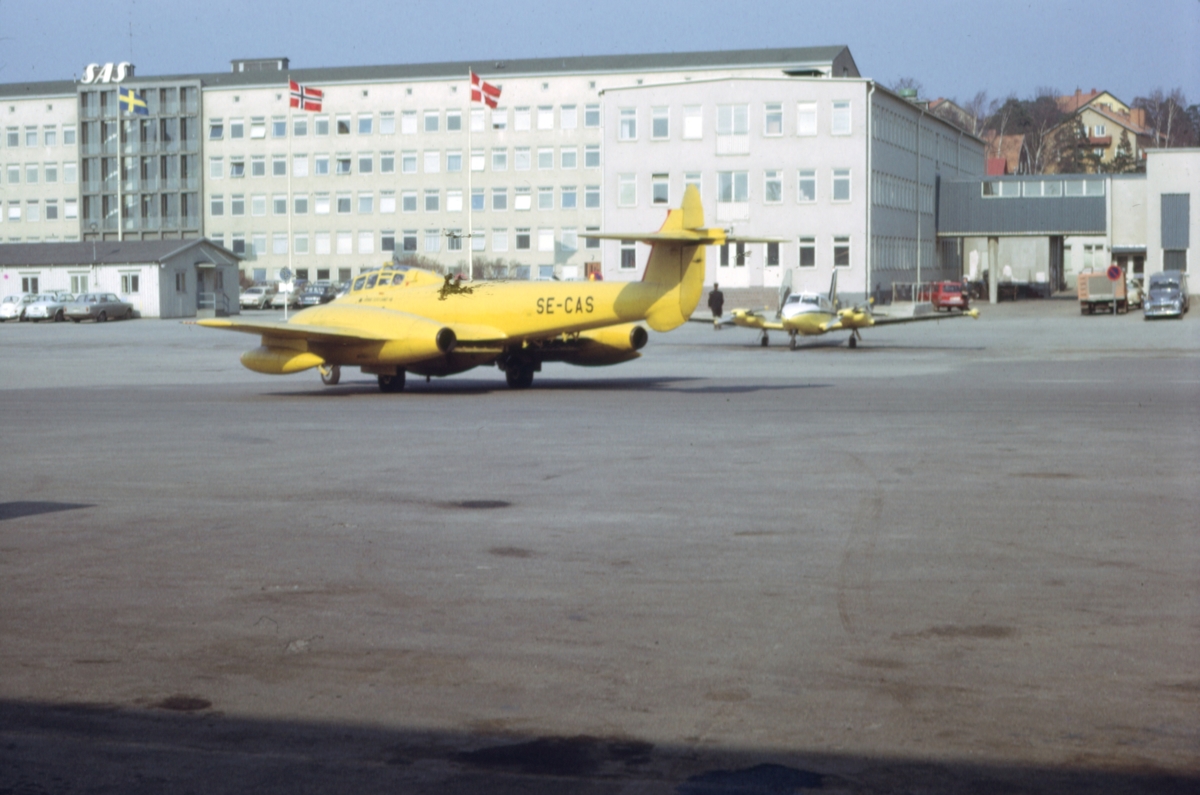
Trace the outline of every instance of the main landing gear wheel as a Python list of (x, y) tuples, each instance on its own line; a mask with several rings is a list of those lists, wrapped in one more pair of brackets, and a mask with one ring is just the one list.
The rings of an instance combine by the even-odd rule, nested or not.
[(323, 366), (318, 368), (321, 378), (323, 384), (327, 386), (333, 386), (338, 384), (340, 380), (340, 365)]
[(530, 387), (533, 383), (534, 371), (531, 366), (514, 364), (506, 368), (505, 374), (508, 386), (515, 389), (522, 389)]
[(386, 393), (394, 393), (402, 391), (405, 385), (405, 371), (400, 370), (396, 375), (379, 374), (377, 377), (380, 391)]
[(798, 341), (796, 333), (790, 333), (790, 350), (796, 350), (798, 346)]
[(763, 331), (760, 342), (761, 347), (767, 347), (769, 344), (769, 336), (766, 331)]
[(857, 333), (853, 333), (850, 337), (848, 343), (849, 348), (853, 349), (857, 347), (857, 339), (858, 341)]

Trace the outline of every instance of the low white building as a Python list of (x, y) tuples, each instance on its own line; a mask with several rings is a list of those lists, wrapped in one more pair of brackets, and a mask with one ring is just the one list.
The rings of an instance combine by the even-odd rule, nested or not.
[(116, 294), (133, 305), (138, 317), (171, 318), (222, 315), (238, 312), (238, 258), (231, 252), (205, 239), (113, 242), (21, 243), (0, 245), (0, 295), (24, 292), (68, 291), (73, 294), (102, 291)]

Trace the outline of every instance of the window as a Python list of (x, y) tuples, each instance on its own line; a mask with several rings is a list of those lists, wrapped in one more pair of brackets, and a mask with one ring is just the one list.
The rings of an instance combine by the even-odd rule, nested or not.
[(482, 188), (472, 188), (472, 191), (470, 199), (471, 204), (470, 205), (472, 211), (484, 211), (485, 207), (485, 190)]
[(494, 148), (492, 151), (492, 171), (503, 171), (507, 170), (507, 148)]
[(529, 228), (517, 228), (515, 231), (515, 248), (518, 250), (529, 250), (531, 247), (531, 236)]
[(589, 104), (585, 106), (584, 125), (587, 128), (597, 128), (601, 126), (601, 113), (599, 104)]
[(428, 252), (436, 252), (440, 251), (441, 237), (440, 229), (426, 229), (424, 235), (424, 249)]
[(338, 231), (336, 234), (336, 246), (335, 250), (337, 254), (349, 254), (353, 253), (353, 237), (351, 231)]
[(651, 196), (652, 204), (659, 205), (665, 205), (669, 204), (669, 179), (667, 174), (653, 174), (651, 184), (652, 191)]
[(618, 174), (618, 206), (627, 207), (631, 207), (636, 206), (636, 174)]
[(743, 203), (748, 202), (748, 172), (741, 171), (737, 172), (718, 172), (718, 203)]
[(16, 184), (20, 182), (20, 168), (19, 164), (9, 164), (7, 167), (7, 184)]
[(666, 140), (669, 136), (669, 107), (655, 107), (651, 109), (651, 140)]
[(308, 167), (309, 163), (308, 158), (306, 154), (293, 155), (292, 168), (292, 173), (294, 177), (307, 177), (309, 173)]
[(428, 110), (424, 112), (423, 120), (424, 118), (423, 129), (425, 133), (435, 133), (439, 131), (440, 121), (440, 115), (439, 111), (433, 110)]
[(358, 236), (357, 253), (362, 254), (373, 254), (375, 250), (374, 245), (374, 233), (371, 231), (359, 231)]
[(8, 127), (6, 133), (6, 145), (10, 148), (14, 148), (19, 147), (20, 143), (19, 132), (19, 128), (15, 127)]
[(395, 230), (382, 230), (380, 234), (380, 250), (386, 252), (394, 252), (395, 248)]
[(531, 129), (531, 108), (527, 107), (518, 107), (514, 108), (514, 130), (521, 131), (527, 131)]
[[(589, 237), (585, 233), (585, 249), (599, 249), (601, 242), (599, 238)], [(599, 232), (601, 228), (590, 226), (585, 228), (585, 232)]]
[(277, 232), (272, 234), (272, 254), (279, 255), (286, 255), (288, 252), (288, 236), (286, 232)]
[(717, 107), (717, 154), (740, 154), (749, 152), (749, 105), (723, 105)]
[(396, 199), (395, 192), (390, 190), (381, 191), (379, 207), (380, 214), (393, 214), (396, 210)]
[(121, 292), (124, 294), (138, 294), (140, 291), (140, 277), (138, 273), (121, 273)]
[(296, 215), (305, 215), (308, 213), (309, 205), (309, 199), (307, 194), (297, 194), (293, 196), (293, 213)]
[(309, 253), (309, 238), (307, 233), (298, 233), (294, 236), (293, 245), (293, 252), (298, 255), (305, 255)]
[(64, 125), (63, 130), (63, 141), (64, 145), (76, 145), (76, 129), (74, 125)]
[(314, 156), (314, 175), (321, 176), (329, 175), (330, 171), (330, 156), (327, 154), (318, 154)]
[(231, 196), (230, 209), (230, 214), (233, 216), (245, 216), (245, 199), (244, 194), (234, 194)]
[(426, 189), (424, 193), (424, 210), (427, 212), (438, 212), (440, 209), (440, 191), (437, 189)]
[(531, 151), (529, 147), (514, 147), (514, 153), (513, 166), (515, 171), (525, 171), (531, 169)]
[(563, 147), (560, 151), (560, 163), (562, 169), (575, 169), (577, 166), (577, 158), (578, 152), (576, 147)]
[(314, 240), (316, 255), (327, 255), (331, 253), (331, 240), (330, 233), (326, 231), (320, 231), (315, 233)]
[(619, 122), (618, 139), (622, 141), (629, 141), (636, 140), (637, 136), (637, 117), (635, 108), (625, 108), (619, 110)]
[(540, 147), (538, 150), (538, 170), (549, 170), (554, 168), (554, 151), (553, 147)]
[(187, 293), (187, 283), (186, 272), (177, 272), (175, 275), (175, 288), (177, 293)]
[(507, 129), (507, 110), (502, 107), (491, 110), (491, 121), (493, 130), (503, 130)]
[(470, 168), (472, 172), (482, 172), (485, 168), (485, 154), (484, 149), (479, 148), (477, 149), (472, 149), (470, 157)]
[(25, 145), (28, 147), (36, 147), (38, 144), (38, 130), (36, 126), (27, 126), (25, 132)]
[(816, 182), (816, 171), (813, 169), (801, 169), (798, 173), (798, 201), (802, 203), (808, 203), (815, 202), (817, 197)]
[(340, 153), (336, 155), (335, 162), (335, 173), (338, 175), (351, 175), (351, 155), (344, 153)]
[(532, 198), (530, 188), (525, 186), (515, 188), (514, 199), (514, 209), (518, 211), (529, 211), (532, 207)]
[(554, 192), (552, 187), (538, 187), (538, 207), (539, 211), (552, 210), (554, 207)]
[(693, 140), (702, 138), (703, 125), (702, 106), (696, 105), (692, 105), (683, 107), (683, 130), (682, 137), (685, 139)]
[(59, 216), (58, 200), (54, 199), (47, 199), (45, 203), (45, 217), (47, 221), (57, 220)]
[(293, 137), (306, 137), (308, 133), (308, 121), (306, 117), (298, 116), (293, 119)]
[(463, 197), (461, 189), (447, 189), (446, 204), (446, 212), (461, 212), (463, 208)]
[(273, 117), (271, 122), (272, 132), (272, 137), (278, 139), (286, 138), (287, 134), (287, 121), (286, 117)]
[(449, 173), (457, 173), (462, 171), (462, 154), (461, 150), (452, 150), (447, 152), (446, 161), (446, 171)]
[(837, 236), (833, 238), (834, 267), (850, 267), (850, 240), (849, 236)]
[(394, 111), (385, 111), (380, 113), (380, 135), (390, 135), (395, 134), (396, 126), (395, 121), (395, 115)]
[(458, 109), (451, 109), (446, 111), (446, 130), (449, 132), (457, 132), (462, 130), (462, 112)]
[(221, 140), (224, 136), (224, 124), (222, 119), (218, 118), (212, 118), (210, 121), (209, 140)]
[(330, 131), (329, 124), (329, 120), (328, 116), (322, 115), (314, 118), (314, 134), (318, 136), (328, 136)]
[(766, 243), (766, 267), (776, 267), (780, 265), (779, 254), (779, 244), (775, 242)]
[(539, 228), (537, 236), (538, 242), (538, 251), (553, 252), (555, 249), (555, 237), (553, 228)]
[(596, 144), (585, 145), (585, 168), (600, 168), (600, 146)]
[(331, 201), (328, 193), (317, 193), (314, 202), (314, 213), (320, 215), (326, 215), (330, 213), (331, 207)]
[(561, 209), (568, 210), (572, 210), (577, 208), (577, 190), (575, 186), (564, 186), (561, 191)]
[(74, 198), (68, 198), (64, 200), (64, 219), (78, 219), (78, 200)]
[(585, 209), (598, 209), (600, 206), (600, 199), (601, 197), (599, 185), (590, 185), (585, 187)]
[(833, 169), (832, 196), (832, 201), (837, 202), (850, 202), (851, 196), (850, 169)]
[(358, 174), (369, 174), (373, 172), (374, 156), (370, 153), (360, 153), (358, 156)]
[(550, 130), (554, 129), (554, 117), (553, 106), (538, 106), (537, 111), (537, 130)]
[(26, 184), (35, 184), (38, 182), (39, 168), (37, 164), (26, 164), (25, 168)]
[(851, 132), (851, 107), (849, 101), (834, 101), (832, 105), (831, 126), (831, 134), (836, 135), (849, 135)]
[(426, 150), (423, 154), (423, 169), (424, 173), (440, 173), (441, 155), (440, 150)]
[(508, 196), (506, 188), (492, 188), (492, 205), (491, 209), (494, 211), (504, 211), (508, 209), (508, 204), (507, 200)]
[(77, 182), (77, 163), (73, 162), (65, 162), (63, 165), (63, 181), (69, 184), (73, 184)]
[(688, 186), (694, 186), (698, 193), (701, 189), (701, 176), (700, 172), (686, 172), (684, 176), (684, 183), (685, 192)]
[(266, 169), (265, 156), (252, 156), (251, 165), (251, 177), (263, 177), (266, 173)]
[(287, 176), (287, 164), (286, 155), (275, 155), (272, 159), (272, 176)]
[(508, 233), (506, 228), (495, 228), (492, 232), (492, 248), (493, 252), (508, 252)]
[(472, 108), (470, 114), (470, 130), (473, 132), (482, 132), (485, 128), (484, 113), (484, 109), (480, 108)]
[(636, 251), (635, 244), (631, 241), (621, 241), (620, 252), (620, 269), (625, 270), (632, 270), (636, 268)]
[(764, 136), (778, 136), (782, 135), (783, 129), (783, 112), (781, 103), (766, 103), (764, 107)]
[(416, 191), (402, 191), (401, 196), (401, 208), (402, 212), (413, 213), (417, 212), (417, 195)]
[(372, 214), (374, 207), (374, 194), (369, 192), (363, 192), (358, 194), (357, 212), (360, 214)]
[(777, 170), (766, 170), (764, 177), (764, 203), (775, 204), (782, 202), (782, 172)]
[(43, 137), (44, 145), (48, 147), (57, 145), (57, 128), (51, 124), (44, 127)]
[(210, 157), (210, 178), (215, 179), (219, 179), (223, 177), (223, 158), (219, 157)]
[(224, 215), (224, 202), (223, 195), (217, 194), (213, 194), (210, 198), (210, 215), (214, 217), (219, 217)]
[(260, 217), (266, 215), (266, 198), (265, 194), (255, 194), (251, 196), (251, 215)]
[(36, 222), (41, 220), (39, 200), (28, 200), (26, 210), (26, 220), (30, 222)]
[(815, 136), (817, 133), (817, 106), (816, 102), (807, 101), (798, 103), (797, 131), (797, 135), (802, 136)]
[(560, 124), (562, 129), (576, 129), (578, 123), (577, 106), (572, 103), (567, 105), (562, 105), (560, 109)]
[(414, 151), (405, 151), (401, 153), (401, 172), (407, 174), (413, 174), (417, 173), (417, 153)]
[(360, 114), (358, 117), (358, 134), (363, 135), (370, 135), (373, 130), (373, 115), (368, 113), (366, 114)]
[(402, 234), (402, 250), (406, 252), (413, 252), (417, 251), (417, 230), (404, 230)]
[(336, 133), (338, 135), (349, 135), (351, 131), (351, 119), (350, 114), (339, 114), (335, 117)]
[(798, 247), (799, 254), (798, 259), (798, 267), (807, 268), (815, 267), (816, 258), (815, 255), (815, 237), (800, 237)]
[(462, 251), (462, 232), (461, 228), (451, 228), (447, 230), (447, 251)]
[(266, 136), (266, 123), (264, 117), (252, 117), (250, 127), (250, 139), (264, 139)]
[(380, 156), (380, 173), (385, 174), (395, 173), (395, 156), (394, 152), (382, 152)]
[(417, 134), (417, 116), (416, 111), (402, 111), (401, 116), (401, 134)]

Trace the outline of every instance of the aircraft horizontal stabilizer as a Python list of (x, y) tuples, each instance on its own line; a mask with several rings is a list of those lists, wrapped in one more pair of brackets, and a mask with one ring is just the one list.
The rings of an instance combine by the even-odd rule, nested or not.
[(351, 328), (306, 325), (286, 322), (256, 321), (244, 321), (221, 319), (203, 319), (196, 321), (196, 325), (227, 330), (266, 335), (279, 338), (298, 339), (333, 342), (358, 341), (385, 341), (392, 338), (388, 335)]
[(724, 235), (718, 230), (682, 230), (666, 232), (596, 233), (587, 233), (581, 236), (588, 238), (617, 240), (639, 242), (649, 244), (665, 242), (701, 245), (718, 245), (724, 242)]

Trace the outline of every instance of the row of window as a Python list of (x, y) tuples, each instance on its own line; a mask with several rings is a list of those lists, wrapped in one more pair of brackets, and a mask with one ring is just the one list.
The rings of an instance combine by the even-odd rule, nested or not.
[[(750, 171), (723, 171), (717, 173), (717, 203), (748, 203), (750, 199)], [(785, 193), (784, 170), (764, 170), (762, 174), (762, 204), (783, 204)], [(813, 203), (818, 201), (818, 174), (816, 169), (799, 169), (796, 173), (796, 201), (800, 203)], [(830, 170), (829, 191), (830, 201), (839, 203), (851, 201), (851, 168), (835, 168)], [(617, 174), (617, 205), (623, 207), (634, 207), (638, 205), (638, 175), (634, 173)], [(670, 174), (652, 174), (650, 188), (651, 205), (672, 205), (672, 201)], [(683, 190), (692, 185), (701, 190), (701, 172), (689, 172), (684, 175)]]
[[(41, 146), (49, 147), (58, 145), (59, 137), (58, 125), (26, 125), (23, 129), (19, 126), (10, 126), (6, 128), (5, 142), (8, 148), (17, 148), (23, 145), (29, 148)], [(61, 139), (63, 145), (76, 145), (76, 125), (63, 125)]]
[[(464, 166), (463, 150), (405, 150), (400, 152), (385, 151), (378, 154), (378, 174), (395, 174), (438, 173), (461, 173)], [(345, 153), (310, 155), (302, 153), (290, 155), (292, 177), (362, 174), (375, 174), (376, 155), (370, 151), (355, 154)], [(269, 171), (266, 155), (251, 155), (248, 162), (244, 155), (216, 156), (209, 158), (209, 177), (213, 179), (271, 176), (284, 177), (288, 175), (289, 156), (284, 153), (271, 156)], [(514, 171), (530, 170), (536, 165), (537, 170), (573, 170), (579, 167), (579, 147), (514, 147), (512, 151), (511, 163)], [(511, 151), (505, 146), (490, 149), (491, 171), (508, 171)], [(473, 172), (485, 172), (488, 159), (487, 149), (471, 149), (469, 166)], [(599, 144), (584, 146), (583, 167), (600, 168), (600, 149)]]
[(0, 222), (6, 221), (10, 223), (26, 222), (55, 221), (62, 219), (78, 219), (78, 200), (74, 198), (69, 198), (62, 201), (60, 214), (60, 203), (58, 199), (15, 201), (9, 201), (4, 212), (0, 213)]
[[(747, 145), (751, 127), (751, 106), (747, 104), (716, 105), (714, 122), (718, 143), (718, 153), (739, 153), (739, 148), (735, 139), (744, 139)], [(705, 107), (701, 105), (685, 105), (676, 112), (682, 126), (679, 135), (682, 140), (697, 140), (704, 137), (705, 119)], [(796, 104), (795, 126), (792, 134), (799, 136), (816, 136), (819, 128), (819, 103), (815, 101), (801, 101)], [(786, 134), (783, 102), (769, 102), (762, 105), (761, 134), (765, 137), (781, 137)], [(649, 108), (649, 140), (668, 140), (672, 137), (673, 115), (671, 106), (658, 106)], [(834, 100), (830, 105), (829, 135), (849, 135), (852, 131), (850, 100)], [(619, 108), (618, 140), (633, 141), (639, 138), (639, 108)]]
[[(443, 251), (464, 251), (469, 242), (471, 251), (501, 253), (513, 251), (569, 252), (579, 250), (580, 233), (577, 228), (530, 227), (478, 229), (467, 235), (462, 228), (452, 229), (435, 228), (402, 230), (398, 235), (395, 230), (327, 231), (293, 233), (273, 232), (230, 233), (228, 243), (230, 250), (239, 255), (285, 255), (374, 254), (378, 252), (439, 253)], [(217, 245), (226, 245), (226, 233), (218, 232), (208, 236)], [(599, 249), (599, 240), (587, 237), (585, 248)], [(586, 231), (598, 231), (598, 227), (587, 227)]]
[[(423, 191), (381, 191), (377, 199), (375, 192), (341, 193), (291, 194), (291, 214), (299, 216), (311, 214), (371, 214), (375, 212), (386, 214), (401, 212), (460, 212), (464, 210), (464, 191), (460, 189), (428, 189)], [(510, 192), (508, 187), (470, 190), (471, 211), (506, 211), (511, 208), (516, 211), (593, 209), (600, 209), (600, 186), (592, 185), (583, 187), (582, 206), (579, 187), (573, 186), (517, 187)], [(246, 194), (231, 194), (228, 201), (229, 216), (245, 216), (249, 204), (249, 216), (260, 216), (270, 215), (285, 216), (289, 213), (288, 194), (250, 194), (248, 202)], [(225, 194), (212, 194), (209, 200), (209, 212), (212, 217), (225, 216), (226, 204)]]
[[(405, 110), (397, 114), (393, 111), (309, 115), (298, 115), (290, 117), (285, 116), (238, 118), (210, 118), (208, 140), (287, 138), (290, 128), (292, 137), (319, 136), (379, 135), (414, 135), (418, 133), (460, 132), (464, 130), (464, 113), (462, 109), (432, 109), (423, 111)], [(563, 105), (519, 106), (512, 108), (511, 129), (519, 131), (533, 130), (576, 129), (580, 126), (579, 106), (574, 104)], [(466, 117), (472, 132), (509, 129), (509, 109), (500, 107), (492, 110), (472, 109)], [(597, 128), (601, 126), (600, 104), (583, 105), (582, 121), (585, 128)]]
[(1045, 197), (1089, 197), (1105, 195), (1105, 184), (1104, 180), (1057, 179), (1028, 181), (1016, 180), (985, 180), (981, 185), (982, 196), (988, 198)]
[(9, 184), (18, 184), (23, 181), (27, 184), (36, 184), (40, 181), (47, 183), (57, 183), (61, 172), (63, 183), (75, 183), (77, 179), (77, 163), (73, 161), (68, 161), (61, 164), (56, 162), (34, 163), (11, 163), (4, 166), (0, 171), (4, 176), (4, 183)]

